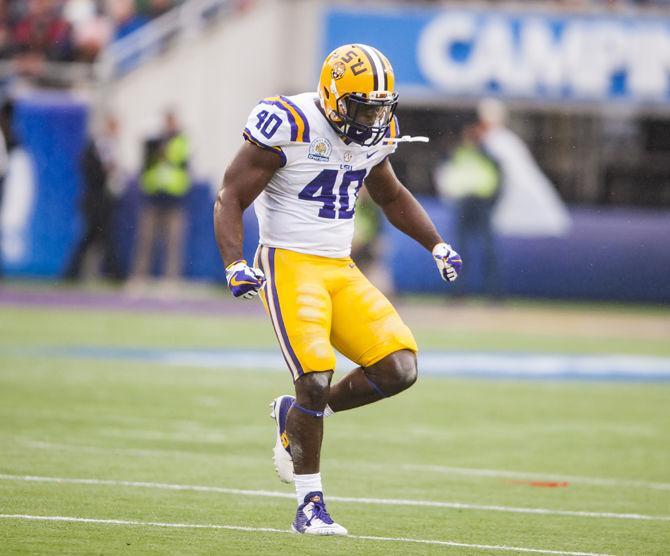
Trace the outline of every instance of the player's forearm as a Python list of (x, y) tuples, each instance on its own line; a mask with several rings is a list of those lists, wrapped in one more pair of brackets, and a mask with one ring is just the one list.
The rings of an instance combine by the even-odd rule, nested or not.
[(395, 199), (382, 207), (384, 213), (392, 225), (422, 245), (430, 252), (436, 244), (443, 242), (443, 240), (437, 231), (431, 219), (423, 208), (410, 192), (403, 188)]
[(242, 219), (243, 209), (240, 201), (228, 193), (224, 187), (220, 190), (215, 203), (214, 210), (214, 226), (215, 236), (218, 248), (225, 265), (228, 265), (235, 261), (243, 258), (242, 252), (243, 238), (243, 224)]

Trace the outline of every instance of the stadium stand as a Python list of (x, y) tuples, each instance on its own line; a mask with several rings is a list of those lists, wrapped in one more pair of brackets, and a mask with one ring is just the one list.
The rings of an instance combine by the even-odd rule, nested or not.
[[(364, 40), (384, 42), (397, 68), (403, 91), (399, 111), (404, 133), (431, 136), (429, 145), (405, 145), (394, 158), (394, 170), (422, 200), (447, 232), (454, 219), (435, 203), (432, 171), (465, 120), (472, 118), (481, 90), (459, 95), (441, 89), (424, 73), (416, 72), (416, 52), (421, 30), (447, 10), (488, 23), (486, 8), (505, 15), (515, 25), (529, 27), (528, 12), (547, 27), (580, 31), (583, 21), (596, 21), (627, 44), (637, 44), (630, 30), (646, 29), (656, 18), (609, 15), (618, 10), (658, 11), (668, 2), (428, 2), (420, 7), (401, 2), (367, 3), (364, 11), (357, 8), (361, 2), (296, 0), (185, 0), (166, 12), (148, 14), (149, 3), (115, 2), (95, 14), (99, 21), (109, 22), (105, 47), (96, 54), (95, 41), (85, 57), (64, 61), (53, 54), (41, 53), (47, 64), (56, 67), (60, 85), (74, 85), (75, 95), (23, 95), (17, 104), (17, 122), (39, 170), (49, 171), (35, 176), (36, 210), (25, 218), (26, 260), (7, 261), (9, 276), (59, 276), (81, 231), (75, 204), (80, 186), (78, 173), (63, 155), (62, 144), (76, 152), (89, 124), (107, 109), (119, 115), (122, 122), (118, 156), (132, 178), (121, 202), (118, 235), (122, 260), (129, 264), (138, 204), (136, 179), (140, 165), (141, 142), (155, 128), (155, 115), (168, 106), (179, 109), (193, 144), (193, 191), (187, 205), (193, 226), (188, 230), (186, 275), (190, 278), (221, 281), (222, 271), (210, 229), (211, 194), (240, 141), (239, 126), (247, 116), (250, 104), (277, 90), (300, 92), (314, 87), (313, 63), (322, 48), (344, 43), (363, 33)], [(638, 96), (637, 89), (654, 85), (625, 74), (639, 67), (637, 50), (632, 49), (625, 70), (608, 66), (596, 68), (609, 86), (588, 101), (562, 93), (576, 85), (571, 71), (555, 94), (533, 89), (524, 97), (507, 97), (513, 128), (532, 148), (533, 154), (574, 216), (569, 238), (503, 241), (503, 276), (512, 295), (649, 300), (670, 300), (667, 282), (658, 270), (669, 260), (656, 238), (667, 236), (667, 210), (670, 205), (668, 92), (651, 99)], [(75, 21), (91, 23), (85, 1), (49, 2), (73, 30)], [(414, 247), (392, 236), (393, 230), (383, 230), (393, 245), (388, 262), (393, 270), (412, 257)], [(581, 263), (596, 252), (619, 265), (636, 269), (634, 278), (619, 278), (616, 268), (600, 263), (595, 270)], [(82, 68), (90, 74), (88, 91), (75, 79), (66, 79), (65, 68)], [(16, 50), (7, 33), (0, 35), (6, 66)], [(242, 57), (238, 46), (261, 34), (264, 38)], [(15, 17), (17, 3), (2, 2), (4, 22)], [(253, 251), (255, 221), (249, 214), (247, 255)], [(574, 63), (561, 57), (571, 51), (557, 43), (552, 60)], [(441, 283), (412, 284), (419, 291), (438, 291)], [(563, 261), (569, 261), (571, 283), (561, 278)], [(394, 283), (399, 290), (410, 288), (394, 270)], [(389, 36), (380, 36), (379, 20), (394, 30)], [(524, 268), (524, 280), (508, 274), (511, 269)], [(135, 19), (135, 31), (119, 26)], [(661, 66), (660, 55), (643, 57)], [(262, 72), (249, 59), (264, 61)], [(483, 35), (475, 35), (471, 43), (481, 45)], [(286, 31), (297, 21), (294, 33)], [(587, 236), (597, 243), (580, 240)]]
[(0, 58), (6, 60), (42, 59), (61, 62), (92, 62), (104, 47), (112, 41), (125, 36), (179, 4), (182, 0), (105, 0), (30, 0), (26, 1), (6, 0), (0, 3)]

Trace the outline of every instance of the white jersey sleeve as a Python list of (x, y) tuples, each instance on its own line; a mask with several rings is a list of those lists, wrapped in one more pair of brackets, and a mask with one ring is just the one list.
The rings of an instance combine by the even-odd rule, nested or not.
[(264, 149), (277, 153), (281, 158), (282, 166), (286, 165), (287, 159), (283, 148), (294, 142), (302, 140), (299, 134), (303, 127), (301, 117), (296, 113), (295, 106), (284, 97), (269, 97), (258, 103), (252, 110), (247, 121), (243, 134), (246, 140)]

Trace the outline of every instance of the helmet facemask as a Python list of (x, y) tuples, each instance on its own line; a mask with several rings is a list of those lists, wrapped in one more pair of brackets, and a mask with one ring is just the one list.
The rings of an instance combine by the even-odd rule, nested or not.
[(344, 95), (338, 99), (337, 104), (338, 109), (334, 114), (339, 121), (335, 125), (343, 136), (362, 146), (373, 146), (380, 142), (387, 132), (396, 110), (399, 94), (385, 91), (373, 91), (368, 95), (361, 93), (352, 93)]

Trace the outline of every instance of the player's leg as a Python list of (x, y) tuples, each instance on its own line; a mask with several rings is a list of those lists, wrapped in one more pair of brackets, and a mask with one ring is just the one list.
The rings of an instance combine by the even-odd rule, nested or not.
[(133, 264), (130, 279), (130, 283), (137, 283), (146, 279), (149, 274), (159, 221), (159, 211), (157, 207), (153, 205), (149, 199), (143, 199), (143, 205), (140, 210), (139, 226), (135, 242), (135, 251)]
[(333, 521), (326, 508), (320, 471), (320, 457), (323, 434), (323, 424), (324, 412), (329, 394), (332, 371), (304, 373), (295, 383), (296, 398), (287, 415), (286, 430), (290, 444), (294, 468), (294, 479), (298, 506), (292, 528), (296, 532), (305, 534), (326, 535), (346, 535), (348, 530)]
[(167, 239), (165, 247), (166, 258), (165, 265), (165, 278), (173, 283), (177, 282), (181, 277), (182, 272), (186, 222), (186, 218), (184, 210), (181, 204), (169, 208), (166, 212), (166, 227)]
[(350, 359), (360, 365), (331, 387), (328, 408), (334, 412), (365, 405), (396, 394), (410, 387), (417, 380), (416, 343), (411, 333), (387, 298), (365, 278), (355, 266), (349, 264), (342, 269), (341, 284), (333, 297), (333, 314), (331, 339), (336, 348)]
[(407, 350), (399, 350), (386, 356), (378, 362), (364, 368), (359, 367), (351, 371), (330, 388), (330, 395), (328, 399), (328, 407), (334, 412), (351, 409), (369, 404), (402, 392), (414, 384), (418, 376), (415, 351)]
[(95, 240), (97, 235), (96, 227), (96, 223), (92, 215), (89, 214), (85, 216), (86, 222), (86, 230), (68, 264), (65, 272), (63, 276), (66, 280), (77, 280), (81, 277), (81, 272), (84, 260)]
[(331, 310), (330, 297), (322, 279), (328, 275), (328, 269), (319, 263), (321, 258), (260, 246), (256, 262), (266, 275), (266, 283), (260, 294), (272, 322), (284, 357), (293, 376), (296, 396), (294, 400), (287, 396), (282, 396), (273, 402), (273, 415), (276, 419), (278, 437), (275, 449), (275, 465), (282, 480), (295, 480), (298, 507), (292, 527), (296, 532), (321, 535), (346, 535), (346, 529), (334, 522), (326, 510), (320, 473), (320, 455), (323, 432), (324, 409), (327, 403), (335, 357), (329, 341)]
[(481, 229), (484, 280), (485, 288), (485, 294), (488, 295), (491, 301), (500, 301), (504, 294), (502, 287), (502, 283), (500, 272), (499, 255), (500, 251), (496, 247), (496, 239), (493, 228), (492, 217), (492, 207), (483, 209)]
[(328, 401), (332, 371), (324, 372), (312, 372), (301, 377), (295, 382), (295, 401), (288, 413), (286, 423), (286, 430), (290, 443), (295, 475), (320, 473), (320, 453), (323, 434), (323, 412)]
[(121, 281), (124, 276), (123, 266), (120, 258), (115, 235), (115, 213), (116, 201), (107, 200), (102, 211), (101, 234), (101, 238), (103, 253), (103, 270), (110, 279), (117, 281)]

